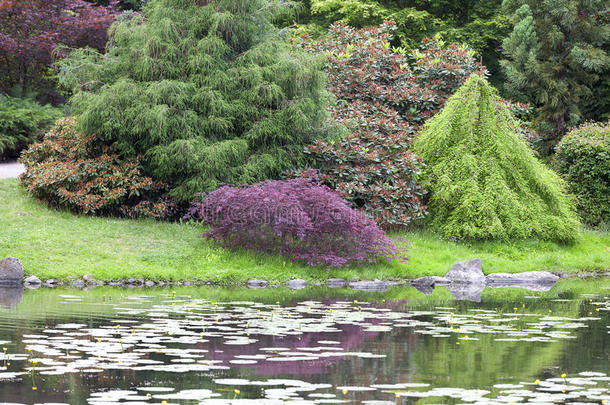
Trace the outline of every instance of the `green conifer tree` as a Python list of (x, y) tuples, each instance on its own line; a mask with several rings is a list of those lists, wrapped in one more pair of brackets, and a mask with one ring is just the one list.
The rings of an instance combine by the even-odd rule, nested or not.
[(535, 122), (550, 146), (556, 144), (565, 133), (568, 127), (576, 123), (582, 114), (581, 110), (592, 93), (591, 89), (599, 79), (610, 67), (610, 57), (607, 52), (610, 41), (610, 28), (601, 16), (608, 12), (608, 2), (603, 0), (580, 1), (576, 0), (504, 0), (503, 5), (505, 12), (512, 14), (515, 25), (512, 33), (503, 42), (503, 49), (508, 59), (501, 62), (507, 77), (506, 90), (515, 98), (533, 102), (539, 107)]
[(327, 95), (321, 61), (291, 46), (271, 24), (286, 1), (260, 0), (151, 0), (141, 14), (123, 18), (111, 27), (107, 54), (78, 50), (60, 65), (62, 83), (76, 91), (71, 100), (74, 111), (78, 116), (79, 128), (85, 135), (95, 134), (103, 145), (112, 145), (122, 157), (142, 156), (145, 174), (170, 185), (169, 196), (177, 201), (188, 201), (197, 193), (213, 190), (222, 183), (243, 184), (271, 178), (299, 163), (304, 146), (325, 134)]
[(517, 126), (505, 103), (501, 102), (495, 90), (481, 76), (473, 75), (448, 101), (441, 112), (429, 120), (413, 144), (415, 152), (423, 158), (426, 164), (424, 185), (429, 191), (429, 219), (433, 228), (446, 237), (461, 239), (521, 239), (530, 237), (566, 241), (573, 241), (578, 234), (579, 223), (571, 202), (566, 195), (564, 183), (556, 174), (535, 158), (533, 152), (517, 132)]

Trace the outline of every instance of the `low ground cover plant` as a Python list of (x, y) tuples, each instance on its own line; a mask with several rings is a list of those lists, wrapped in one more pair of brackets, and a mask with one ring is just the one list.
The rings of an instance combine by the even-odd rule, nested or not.
[(302, 261), (312, 266), (339, 267), (396, 258), (406, 260), (405, 249), (396, 246), (375, 222), (362, 213), (351, 208), (349, 203), (342, 199), (340, 194), (325, 186), (301, 178), (282, 181), (269, 181), (242, 188), (224, 186), (210, 193), (201, 200), (193, 203), (187, 218), (202, 220), (210, 227), (205, 236), (228, 248), (243, 248), (254, 251), (282, 255), (294, 261)]
[(446, 237), (460, 239), (524, 239), (530, 237), (563, 241), (574, 241), (578, 234), (579, 222), (571, 201), (567, 195), (564, 182), (558, 175), (535, 158), (534, 153), (520, 134), (515, 121), (506, 105), (500, 101), (496, 91), (481, 76), (473, 75), (449, 100), (442, 111), (426, 123), (425, 127), (415, 140), (413, 145), (414, 149), (426, 162), (424, 185), (429, 191), (430, 226)]
[(341, 192), (343, 197), (362, 210), (384, 227), (403, 227), (425, 214), (427, 208), (423, 202), (424, 191), (419, 183), (418, 177), (422, 167), (421, 159), (409, 150), (411, 138), (422, 123), (440, 109), (446, 100), (472, 72), (484, 73), (485, 69), (472, 58), (472, 53), (463, 46), (446, 44), (439, 38), (424, 40), (419, 48), (408, 51), (391, 47), (390, 42), (396, 27), (393, 22), (387, 22), (378, 27), (357, 29), (338, 22), (330, 27), (329, 36), (318, 42), (309, 42), (304, 45), (309, 51), (325, 53), (327, 60), (328, 87), (338, 100), (329, 107), (333, 118), (347, 127), (347, 134), (335, 142), (320, 140), (308, 147), (308, 151), (329, 186)]
[(61, 109), (53, 107), (49, 105), (43, 106), (33, 100), (16, 98), (11, 97), (0, 94), (0, 161), (3, 158), (16, 158), (23, 149), (43, 135), (46, 130), (62, 115)]
[(149, 217), (161, 219), (171, 216), (173, 204), (159, 198), (164, 190), (163, 185), (142, 174), (140, 162), (137, 158), (122, 159), (109, 147), (103, 145), (96, 136), (82, 134), (76, 130), (76, 122), (73, 117), (59, 119), (41, 142), (34, 144), (22, 154), (20, 161), (26, 166), (26, 172), (22, 175), (21, 180), (27, 191), (34, 196), (52, 205), (66, 208), (79, 213), (106, 215), (119, 215), (131, 217)]
[(562, 140), (556, 149), (555, 159), (557, 163), (558, 170), (564, 175), (568, 182), (569, 190), (576, 196), (578, 211), (583, 221), (589, 225), (595, 226), (600, 225), (610, 225), (610, 122), (606, 123), (587, 123), (570, 131)]

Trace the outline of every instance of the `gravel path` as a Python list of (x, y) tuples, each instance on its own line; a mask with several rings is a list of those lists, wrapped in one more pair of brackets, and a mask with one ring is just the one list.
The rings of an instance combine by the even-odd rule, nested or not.
[(12, 161), (13, 162), (0, 163), (0, 179), (11, 178), (17, 178), (25, 170), (23, 165), (19, 163)]

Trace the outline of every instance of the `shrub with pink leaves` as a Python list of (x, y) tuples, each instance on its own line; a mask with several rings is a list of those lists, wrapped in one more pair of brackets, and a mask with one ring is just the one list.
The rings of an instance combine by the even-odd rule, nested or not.
[(201, 220), (211, 227), (204, 236), (228, 248), (243, 248), (254, 251), (282, 255), (293, 261), (302, 261), (312, 266), (340, 267), (377, 261), (395, 259), (406, 260), (405, 249), (397, 247), (374, 221), (359, 211), (355, 210), (336, 192), (325, 186), (301, 178), (284, 181), (268, 181), (242, 188), (224, 186), (210, 193), (200, 202), (194, 202), (186, 218)]

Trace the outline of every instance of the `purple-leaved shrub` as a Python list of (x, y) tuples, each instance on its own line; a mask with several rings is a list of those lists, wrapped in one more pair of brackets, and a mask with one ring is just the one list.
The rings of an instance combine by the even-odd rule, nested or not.
[(200, 220), (211, 226), (204, 236), (228, 248), (243, 248), (254, 251), (282, 255), (293, 261), (301, 260), (312, 266), (342, 267), (349, 265), (393, 259), (407, 260), (405, 248), (397, 247), (376, 223), (361, 212), (354, 209), (336, 192), (327, 187), (305, 179), (295, 179), (283, 181), (268, 181), (242, 188), (224, 186), (210, 193), (200, 201), (194, 202), (185, 218)]

